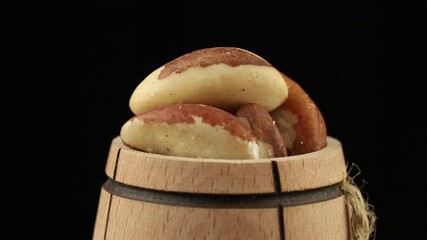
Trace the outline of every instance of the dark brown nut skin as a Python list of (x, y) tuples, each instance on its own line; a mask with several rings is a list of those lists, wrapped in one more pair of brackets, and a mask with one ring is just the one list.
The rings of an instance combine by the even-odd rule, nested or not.
[(319, 150), (326, 146), (327, 130), (324, 118), (321, 112), (315, 103), (300, 85), (283, 73), (281, 73), (288, 87), (288, 97), (284, 103), (277, 108), (270, 112), (270, 114), (274, 120), (286, 144), (287, 150), (289, 155), (297, 155), (311, 152)]
[[(250, 103), (242, 106), (235, 114), (238, 118), (246, 120), (257, 140), (265, 143), (269, 145), (270, 150), (266, 152), (270, 152), (267, 157), (284, 157), (288, 155), (286, 147), (283, 139), (274, 121), (266, 109), (262, 106), (258, 104), (254, 103)], [(260, 143), (260, 147), (262, 146)]]

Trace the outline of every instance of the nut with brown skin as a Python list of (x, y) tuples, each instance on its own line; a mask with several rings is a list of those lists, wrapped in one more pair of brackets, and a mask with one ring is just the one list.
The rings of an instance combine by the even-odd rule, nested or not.
[(244, 105), (237, 111), (235, 115), (249, 126), (257, 139), (260, 147), (260, 158), (283, 157), (287, 156), (287, 150), (283, 139), (274, 121), (268, 112), (261, 105), (254, 103), (250, 103)]
[(275, 109), (285, 101), (288, 94), (286, 85), (279, 71), (263, 58), (249, 51), (234, 47), (214, 47), (193, 51), (179, 57), (160, 67), (148, 75), (135, 89), (130, 98), (129, 105), (132, 112), (136, 115), (152, 109), (175, 103), (198, 103), (220, 108), (233, 113), (242, 105), (248, 103), (257, 103), (261, 105), (268, 111)]
[(315, 103), (300, 85), (293, 80), (282, 73), (282, 75), (288, 87), (288, 98), (281, 106), (270, 112), (270, 114), (274, 120), (286, 144), (287, 150), (289, 155), (297, 155), (320, 150), (326, 146), (327, 130), (323, 116), (319, 109)]
[(131, 148), (152, 153), (175, 156), (202, 158), (233, 159), (259, 159), (259, 148), (255, 136), (233, 115), (221, 109), (201, 104), (173, 104), (150, 110), (140, 114), (136, 115), (127, 121), (122, 127), (120, 135), (123, 142)]

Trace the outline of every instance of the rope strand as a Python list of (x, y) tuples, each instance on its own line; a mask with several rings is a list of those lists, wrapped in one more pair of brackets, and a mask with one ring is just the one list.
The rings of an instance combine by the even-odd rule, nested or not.
[[(355, 184), (354, 179), (359, 173), (360, 175), (360, 170), (357, 166), (353, 164), (355, 166), (359, 169), (359, 172), (353, 176), (347, 176), (346, 180), (343, 182), (342, 187), (346, 197), (346, 204), (348, 208), (350, 229), (353, 240), (369, 240), (371, 236), (375, 240), (376, 222), (377, 218), (372, 205), (367, 202), (362, 194), (359, 187)], [(351, 168), (348, 174), (349, 175)]]

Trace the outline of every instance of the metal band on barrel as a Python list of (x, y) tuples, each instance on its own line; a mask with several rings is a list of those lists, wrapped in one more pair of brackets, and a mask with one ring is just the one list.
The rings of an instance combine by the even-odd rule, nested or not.
[(326, 201), (342, 196), (343, 192), (341, 188), (341, 183), (334, 184), (329, 186), (304, 191), (286, 192), (263, 194), (206, 194), (194, 193), (172, 192), (149, 189), (127, 185), (116, 181), (112, 179), (108, 179), (103, 186), (106, 191), (116, 196), (128, 199), (145, 202), (168, 205), (192, 207), (215, 208), (271, 208), (280, 206), (285, 207), (309, 204)]

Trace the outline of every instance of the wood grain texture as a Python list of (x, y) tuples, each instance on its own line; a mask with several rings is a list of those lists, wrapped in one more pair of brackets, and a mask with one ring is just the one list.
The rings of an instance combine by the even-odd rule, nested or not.
[(346, 175), (346, 168), (341, 143), (332, 137), (328, 137), (328, 145), (324, 149), (314, 152), (300, 155), (277, 158), (254, 160), (230, 160), (186, 158), (153, 154), (131, 149), (123, 144), (120, 138), (116, 137), (112, 142), (106, 165), (106, 173), (110, 178), (129, 185), (158, 190), (169, 191), (199, 193), (234, 194), (275, 193), (275, 186), (272, 165), (272, 161), (277, 162), (280, 184), (282, 192), (305, 190), (334, 184), (342, 181)]
[[(186, 158), (160, 155), (147, 153), (131, 149), (125, 146), (120, 138), (114, 138), (110, 153), (108, 158), (106, 172), (109, 177), (125, 184), (152, 189), (168, 191), (200, 193), (235, 194), (268, 193), (274, 193), (274, 183), (270, 161), (265, 161), (253, 160), (252, 164), (243, 164), (246, 160), (226, 160)], [(116, 157), (118, 149), (121, 149), (119, 158)], [(116, 164), (116, 171), (113, 169)]]
[(175, 206), (139, 201), (112, 195), (103, 190), (100, 196), (100, 202), (94, 231), (93, 240), (120, 240), (153, 239), (222, 239), (226, 240), (239, 239), (271, 239), (302, 240), (308, 239), (325, 240), (350, 240), (349, 233), (347, 211), (344, 196), (317, 203), (281, 208), (274, 207), (268, 208), (212, 208)]
[(264, 209), (218, 209), (183, 207), (162, 205), (131, 200), (123, 198), (117, 196), (113, 196), (109, 214), (108, 226), (106, 226), (105, 237), (103, 233), (105, 229), (98, 225), (99, 229), (92, 240), (151, 240), (160, 239), (164, 240), (177, 239), (269, 239), (279, 239), (279, 222), (276, 208)]
[(345, 203), (345, 196), (344, 196), (327, 201), (299, 206), (289, 207), (283, 209), (284, 227), (286, 240), (310, 240), (314, 239), (319, 240), (350, 240), (349, 233), (347, 213), (347, 209)]
[[(93, 240), (176, 239), (267, 239), (290, 240), (319, 239), (350, 240), (349, 233), (347, 210), (345, 203), (345, 196), (336, 191), (325, 191), (334, 185), (339, 186), (346, 176), (346, 168), (341, 143), (336, 139), (328, 137), (327, 141), (328, 145), (322, 150), (306, 154), (277, 158), (254, 160), (199, 159), (157, 155), (131, 149), (124, 145), (120, 138), (116, 137), (112, 142), (105, 170), (109, 179), (101, 190)], [(309, 200), (323, 190), (326, 197), (315, 201)], [(298, 205), (279, 198), (285, 195), (295, 200), (298, 196)], [(263, 196), (262, 200), (253, 198), (257, 204), (248, 202), (251, 194)], [(207, 196), (219, 196), (209, 200), (208, 204), (199, 204)], [(165, 201), (165, 196), (178, 201), (186, 204), (176, 204), (170, 201)], [(138, 192), (142, 189), (148, 190), (141, 196)], [(242, 207), (238, 204), (242, 199), (246, 206)], [(223, 200), (225, 204), (217, 204)], [(264, 197), (273, 199), (267, 201)], [(234, 197), (227, 198), (226, 194)]]
[(93, 239), (104, 239), (105, 232), (107, 228), (107, 223), (110, 209), (111, 199), (112, 195), (106, 191), (102, 187), (101, 189), (100, 196), (98, 206), (97, 213), (93, 235)]
[(299, 191), (316, 188), (329, 185), (343, 181), (347, 175), (344, 156), (341, 143), (334, 138), (328, 137), (327, 147), (321, 150), (301, 155), (291, 156), (278, 159), (277, 164), (280, 178), (281, 192)]

